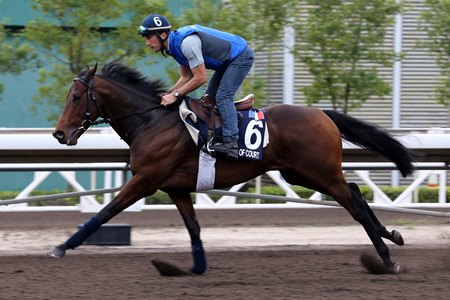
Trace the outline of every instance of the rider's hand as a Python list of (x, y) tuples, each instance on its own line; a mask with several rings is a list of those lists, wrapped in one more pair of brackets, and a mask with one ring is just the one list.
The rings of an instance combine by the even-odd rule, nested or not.
[(160, 104), (164, 106), (167, 106), (174, 103), (177, 99), (174, 94), (175, 93), (169, 93), (171, 94), (166, 94), (161, 97), (161, 102)]

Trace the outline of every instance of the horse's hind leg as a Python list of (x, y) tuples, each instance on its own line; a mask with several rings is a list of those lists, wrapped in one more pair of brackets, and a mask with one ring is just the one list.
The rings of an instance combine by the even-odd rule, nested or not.
[(307, 171), (300, 169), (296, 171), (290, 170), (280, 170), (281, 174), (286, 181), (292, 184), (300, 184), (331, 196), (343, 207), (351, 214), (354, 219), (362, 225), (373, 244), (377, 252), (382, 259), (385, 266), (391, 273), (398, 273), (399, 269), (399, 265), (393, 262), (390, 258), (389, 250), (381, 237), (390, 238), (390, 233), (381, 224), (375, 216), (373, 212), (364, 200), (355, 184), (348, 185), (345, 180), (339, 166), (328, 168), (326, 166), (331, 167), (322, 161), (322, 168), (312, 169), (312, 168)]
[(364, 201), (363, 197), (357, 184), (353, 182), (348, 183), (348, 184), (352, 191), (357, 194), (358, 198), (359, 198), (363, 199), (363, 202), (366, 208), (368, 213), (375, 225), (378, 230), (379, 233), (382, 237), (387, 239), (398, 245), (404, 245), (404, 241), (401, 235), (398, 231), (394, 230), (390, 232), (383, 226), (376, 216), (373, 211), (367, 203), (368, 202)]
[(168, 194), (176, 206), (179, 212), (180, 213), (191, 238), (192, 253), (193, 259), (193, 267), (189, 270), (193, 273), (198, 274), (202, 274), (206, 271), (207, 267), (207, 263), (205, 253), (202, 242), (200, 238), (200, 226), (197, 220), (190, 193), (186, 192), (169, 192)]
[[(382, 239), (382, 235), (386, 235), (388, 233), (378, 220), (362, 197), (360, 193), (354, 190), (354, 186), (352, 187), (346, 184), (340, 185), (338, 189), (332, 189), (331, 194), (339, 204), (340, 204), (351, 214), (354, 219), (362, 225), (373, 244), (377, 252), (382, 259), (385, 266), (391, 273), (399, 273), (400, 267), (398, 263), (392, 261), (390, 257), (389, 249)], [(351, 195), (348, 195), (349, 190)], [(383, 232), (379, 232), (380, 229)]]

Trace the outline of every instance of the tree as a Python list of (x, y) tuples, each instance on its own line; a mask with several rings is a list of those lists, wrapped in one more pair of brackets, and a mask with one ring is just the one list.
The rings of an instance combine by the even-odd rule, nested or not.
[[(279, 50), (281, 45), (279, 40), (282, 40), (284, 27), (290, 23), (295, 12), (294, 8), (298, 0), (268, 0), (264, 1), (254, 0), (236, 0), (222, 1), (194, 0), (191, 8), (185, 9), (182, 16), (183, 25), (198, 23), (202, 25), (237, 34), (245, 38), (254, 49), (255, 52), (272, 48)], [(257, 74), (253, 74), (243, 83), (239, 96), (252, 92), (256, 95), (257, 105), (262, 105), (266, 97), (264, 91), (264, 81)], [(200, 12), (211, 12), (209, 13), (198, 13)]]
[(122, 61), (127, 64), (133, 64), (146, 57), (145, 63), (150, 64), (155, 61), (155, 56), (148, 57), (148, 50), (137, 32), (140, 21), (152, 11), (168, 14), (164, 0), (105, 0), (101, 1), (79, 0), (33, 0), (33, 8), (45, 17), (35, 19), (27, 24), (22, 36), (26, 38), (40, 56), (40, 62), (43, 67), (39, 69), (39, 95), (34, 98), (35, 103), (47, 111), (49, 120), (55, 120), (64, 102), (70, 82), (85, 66), (97, 63), (101, 65), (111, 61)]
[[(268, 0), (264, 1), (254, 0), (234, 0), (224, 1), (194, 0), (192, 8), (184, 10), (182, 18), (184, 23), (183, 25), (196, 23), (237, 34), (243, 37), (252, 43), (256, 43), (255, 47), (259, 50), (261, 45), (267, 45), (272, 43), (282, 36), (284, 28), (292, 19), (295, 12), (294, 7), (298, 0)], [(213, 13), (199, 13), (204, 11)]]
[(393, 64), (394, 52), (382, 49), (387, 27), (393, 24), (395, 14), (402, 8), (393, 0), (355, 0), (351, 1), (335, 0), (320, 1), (306, 0), (304, 5), (307, 18), (304, 24), (299, 23), (295, 24), (297, 45), (295, 51), (295, 57), (305, 64), (314, 78), (313, 84), (302, 89), (308, 104), (316, 103), (322, 100), (329, 100), (334, 108), (346, 113), (361, 106), (371, 95), (382, 96), (390, 92), (390, 85), (384, 81), (378, 74), (377, 66), (389, 66)]
[(436, 61), (441, 70), (443, 78), (436, 88), (437, 100), (440, 103), (446, 105), (450, 105), (450, 0), (426, 0), (425, 3), (429, 9), (422, 12), (420, 19), (422, 23), (418, 26), (425, 31), (430, 39), (425, 43), (420, 44), (425, 47), (436, 56)]
[[(25, 69), (29, 68), (29, 64), (35, 57), (31, 50), (30, 46), (19, 39), (13, 38), (14, 34), (9, 30), (5, 28), (3, 24), (0, 23), (0, 74), (12, 74), (17, 75), (21, 73)], [(0, 95), (2, 94), (4, 87), (3, 83), (0, 81)]]

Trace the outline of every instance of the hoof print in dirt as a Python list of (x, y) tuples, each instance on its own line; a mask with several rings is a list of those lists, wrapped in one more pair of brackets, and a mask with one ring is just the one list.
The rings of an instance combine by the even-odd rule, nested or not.
[(184, 276), (188, 275), (189, 276), (193, 276), (193, 274), (189, 272), (185, 271), (174, 265), (164, 261), (157, 259), (153, 260), (152, 259), (152, 263), (162, 276)]

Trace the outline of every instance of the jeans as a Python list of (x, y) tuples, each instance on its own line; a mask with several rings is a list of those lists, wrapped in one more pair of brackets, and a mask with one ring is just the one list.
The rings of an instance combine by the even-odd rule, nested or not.
[(235, 95), (253, 65), (254, 57), (253, 51), (249, 46), (224, 69), (215, 71), (211, 77), (206, 92), (207, 94), (215, 96), (216, 100), (216, 103), (222, 118), (222, 128), (223, 142), (233, 142), (238, 140), (238, 126), (237, 113), (233, 101)]

